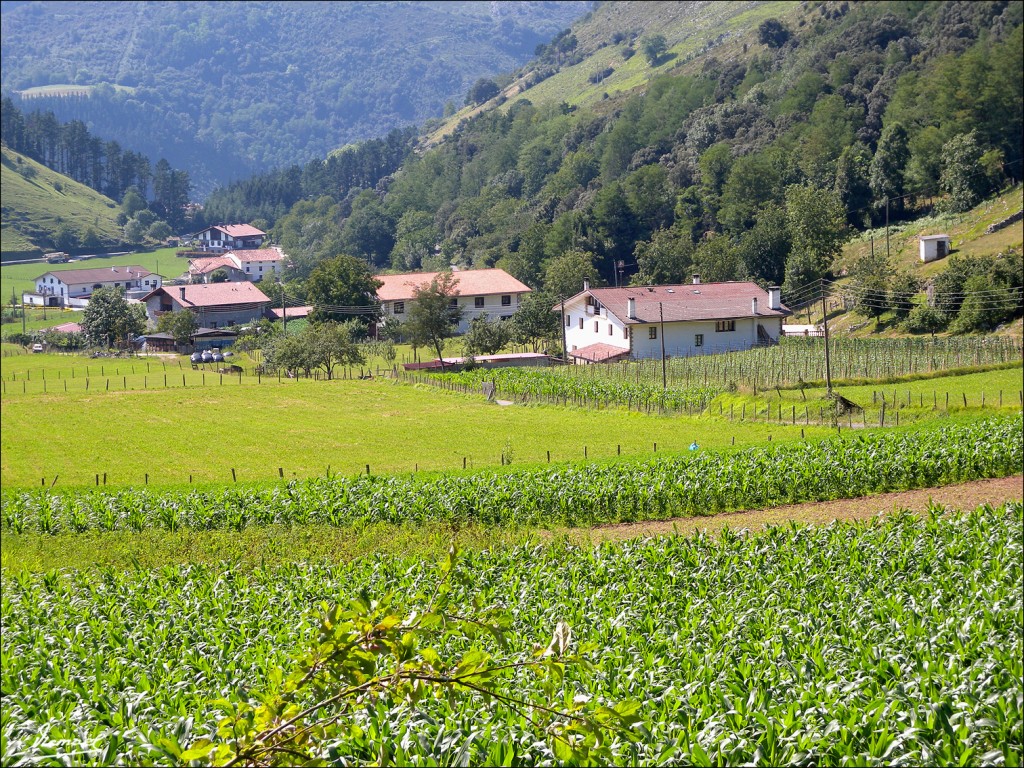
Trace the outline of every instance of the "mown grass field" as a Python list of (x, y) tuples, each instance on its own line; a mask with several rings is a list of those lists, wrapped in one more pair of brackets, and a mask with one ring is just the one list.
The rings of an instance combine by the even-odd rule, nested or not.
[[(750, 423), (724, 423), (613, 411), (570, 410), (553, 406), (503, 407), (476, 396), (454, 396), (384, 380), (356, 381), (265, 380), (262, 385), (225, 376), (222, 386), (211, 373), (207, 386), (180, 387), (181, 379), (170, 375), (171, 388), (119, 392), (120, 380), (108, 391), (3, 396), (0, 406), (3, 422), (0, 473), (4, 486), (39, 485), (41, 477), (58, 478), (61, 486), (94, 484), (95, 473), (107, 473), (109, 484), (138, 484), (148, 472), (151, 483), (219, 482), (230, 482), (232, 467), (240, 480), (273, 479), (283, 467), (286, 477), (336, 473), (361, 473), (368, 463), (373, 473), (451, 470), (484, 466), (500, 465), (503, 452), (512, 464), (545, 463), (550, 450), (552, 462), (583, 458), (602, 459), (635, 455), (686, 450), (694, 440), (707, 450), (760, 443), (800, 439), (802, 428)], [(807, 427), (806, 438), (827, 433), (824, 428)]]

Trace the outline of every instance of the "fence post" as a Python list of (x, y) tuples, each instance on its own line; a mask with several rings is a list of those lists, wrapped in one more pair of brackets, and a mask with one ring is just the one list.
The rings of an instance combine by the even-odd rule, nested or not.
[(232, 478), (233, 478), (233, 482), (237, 482), (236, 473), (235, 468), (231, 468)]

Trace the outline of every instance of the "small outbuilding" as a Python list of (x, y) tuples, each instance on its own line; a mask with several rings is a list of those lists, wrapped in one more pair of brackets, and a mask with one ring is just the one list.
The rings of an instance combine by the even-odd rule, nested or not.
[(925, 263), (928, 263), (947, 256), (951, 250), (951, 239), (949, 235), (945, 234), (938, 234), (934, 235), (923, 235), (919, 237), (919, 248), (920, 260)]

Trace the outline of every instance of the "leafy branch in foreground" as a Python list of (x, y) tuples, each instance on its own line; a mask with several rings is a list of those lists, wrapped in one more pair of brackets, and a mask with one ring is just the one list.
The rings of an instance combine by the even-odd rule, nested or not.
[[(631, 728), (639, 722), (637, 702), (622, 702), (609, 707), (575, 699), (569, 704), (550, 705), (559, 695), (567, 665), (589, 670), (592, 666), (586, 655), (595, 648), (585, 646), (570, 654), (571, 630), (565, 622), (558, 622), (549, 645), (504, 661), (495, 658), (475, 641), (488, 635), (504, 650), (512, 616), (497, 608), (484, 608), (478, 598), (474, 617), (449, 611), (452, 578), (459, 578), (454, 547), (442, 568), (426, 612), (403, 615), (393, 608), (391, 595), (373, 601), (364, 592), (347, 607), (336, 605), (327, 610), (315, 643), (297, 657), (293, 670), (285, 678), (283, 669), (273, 669), (268, 676), (276, 691), (259, 697), (262, 703), (234, 702), (222, 698), (214, 703), (227, 713), (217, 724), (215, 738), (199, 738), (177, 757), (183, 762), (197, 760), (218, 766), (326, 765), (325, 746), (346, 736), (365, 743), (365, 735), (351, 715), (366, 704), (391, 708), (447, 697), (451, 704), (459, 696), (477, 696), (486, 702), (493, 701), (523, 719), (547, 738), (557, 761), (591, 765), (611, 759), (609, 741), (615, 737), (636, 741)], [(500, 684), (519, 671), (538, 675), (543, 698), (538, 700), (517, 697), (505, 692)], [(383, 745), (369, 745), (381, 764), (388, 762)], [(461, 654), (443, 655), (452, 646), (465, 648)]]

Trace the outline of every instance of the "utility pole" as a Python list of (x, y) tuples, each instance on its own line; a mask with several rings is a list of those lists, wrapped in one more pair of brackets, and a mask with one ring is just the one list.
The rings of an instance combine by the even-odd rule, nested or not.
[(563, 347), (563, 363), (567, 365), (568, 361), (567, 336), (566, 333), (565, 310), (564, 296), (560, 301), (561, 305), (561, 324)]
[(279, 284), (281, 288), (281, 301), (282, 311), (283, 325), (283, 329), (286, 333), (287, 327), (287, 318), (285, 300), (285, 287), (283, 282), (279, 280)]
[(662, 380), (663, 378), (663, 391), (667, 390), (667, 376), (666, 367), (665, 344), (663, 305), (659, 301), (660, 332), (661, 344)]
[(824, 284), (822, 281), (821, 288), (821, 298), (823, 315), (824, 331), (825, 354), (826, 376), (827, 394), (830, 398), (832, 394), (832, 387), (830, 362), (829, 338), (827, 320), (827, 311), (825, 301), (825, 293)]
[(889, 225), (889, 199), (887, 195), (886, 200), (886, 207), (885, 211), (886, 223), (885, 222), (886, 230), (886, 250), (887, 260), (890, 256)]

